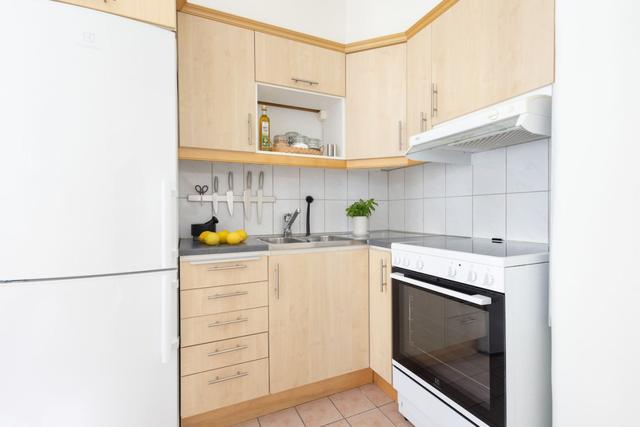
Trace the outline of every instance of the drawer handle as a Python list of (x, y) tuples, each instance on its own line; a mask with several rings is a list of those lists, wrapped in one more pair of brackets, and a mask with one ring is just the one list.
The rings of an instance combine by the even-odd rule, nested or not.
[(236, 374), (225, 377), (220, 377), (218, 375), (215, 379), (207, 381), (210, 386), (211, 385), (218, 383), (235, 379), (247, 376), (250, 374), (247, 372), (236, 371), (238, 372)]
[(250, 292), (246, 291), (236, 291), (238, 292), (234, 292), (222, 294), (216, 294), (207, 296), (208, 300), (213, 300), (223, 298), (233, 297), (238, 296), (246, 295)]
[(219, 259), (200, 261), (192, 261), (188, 263), (191, 265), (196, 265), (217, 264), (235, 262), (242, 262), (255, 261), (260, 260), (260, 257), (244, 257), (240, 258), (230, 259), (229, 258), (225, 259)]
[(234, 320), (224, 321), (219, 321), (213, 322), (208, 324), (208, 327), (214, 327), (232, 324), (247, 322), (250, 319), (246, 318), (238, 317), (238, 318)]
[(292, 80), (297, 83), (306, 83), (310, 85), (311, 86), (320, 84), (319, 83), (319, 82), (302, 79), (294, 77), (292, 77)]
[(232, 352), (243, 350), (248, 348), (248, 345), (239, 345), (235, 347), (227, 349), (219, 350), (217, 350), (217, 349), (213, 352), (208, 353), (208, 357), (211, 357), (222, 354)]
[(246, 269), (248, 265), (242, 264), (234, 264), (236, 265), (226, 266), (220, 266), (210, 267), (206, 270), (211, 271), (232, 270), (237, 269)]

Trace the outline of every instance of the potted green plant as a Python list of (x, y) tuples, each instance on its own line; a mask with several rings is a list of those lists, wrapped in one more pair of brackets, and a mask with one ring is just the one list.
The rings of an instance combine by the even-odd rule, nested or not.
[(375, 207), (379, 204), (373, 199), (364, 200), (360, 199), (349, 206), (346, 210), (347, 216), (353, 218), (353, 234), (359, 236), (366, 235), (368, 232), (368, 219), (375, 210)]

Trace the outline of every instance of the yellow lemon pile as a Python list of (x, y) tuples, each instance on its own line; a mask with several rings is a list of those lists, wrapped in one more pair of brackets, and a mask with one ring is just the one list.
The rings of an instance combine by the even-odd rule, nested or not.
[(224, 230), (217, 232), (205, 231), (200, 234), (198, 238), (199, 241), (207, 245), (214, 246), (221, 244), (237, 245), (237, 244), (241, 243), (247, 239), (248, 235), (245, 230), (241, 229), (233, 232), (229, 232), (228, 230)]

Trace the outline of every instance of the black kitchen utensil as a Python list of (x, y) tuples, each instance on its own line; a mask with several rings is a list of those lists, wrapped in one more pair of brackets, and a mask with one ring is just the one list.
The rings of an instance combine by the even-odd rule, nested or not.
[(306, 196), (305, 201), (306, 199), (307, 204), (306, 215), (306, 236), (310, 236), (310, 206), (311, 204), (314, 200), (312, 196)]
[(208, 222), (201, 224), (191, 224), (191, 232), (193, 239), (197, 239), (202, 232), (207, 231), (216, 232), (216, 225), (219, 221), (214, 215)]

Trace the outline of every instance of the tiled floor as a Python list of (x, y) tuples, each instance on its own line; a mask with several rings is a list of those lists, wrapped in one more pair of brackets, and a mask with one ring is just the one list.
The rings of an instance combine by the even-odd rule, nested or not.
[(326, 397), (254, 419), (235, 426), (236, 427), (387, 427), (399, 426), (404, 427), (409, 427), (413, 425), (405, 420), (397, 410), (397, 404), (374, 384), (369, 384)]

